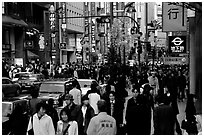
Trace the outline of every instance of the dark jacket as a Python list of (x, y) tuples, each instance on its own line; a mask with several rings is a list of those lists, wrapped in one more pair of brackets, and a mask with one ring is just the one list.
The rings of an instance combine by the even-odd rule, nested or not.
[(94, 118), (94, 109), (89, 105), (88, 104), (85, 116), (85, 125), (83, 128), (83, 119), (84, 121), (82, 110), (82, 105), (78, 106), (77, 106), (73, 112), (73, 114), (75, 117), (74, 119), (76, 120), (78, 124), (79, 134), (79, 135), (83, 135), (86, 134), (86, 131), (88, 127), (90, 121), (93, 116)]
[(47, 109), (47, 113), (46, 111), (47, 115), (49, 115), (52, 119), (55, 130), (56, 132), (57, 128), (57, 123), (59, 120), (58, 114), (56, 109), (51, 106), (48, 106)]
[(173, 108), (171, 106), (167, 105), (160, 105), (154, 109), (153, 117), (154, 121), (154, 134), (157, 135), (173, 135), (174, 133), (175, 120)]
[(149, 116), (149, 109), (146, 104), (145, 106), (143, 103), (140, 103), (142, 99), (142, 96), (139, 95), (136, 100), (136, 103), (133, 98), (129, 99), (128, 101), (126, 113), (126, 118), (127, 130), (127, 134), (130, 135), (147, 135), (151, 134), (149, 132), (151, 127), (147, 126), (151, 121), (152, 120), (148, 118)]
[[(122, 129), (120, 128), (120, 124), (123, 124), (123, 115), (124, 105), (123, 101), (120, 100), (116, 98), (115, 101), (114, 105), (113, 106), (113, 113), (112, 117), (114, 117), (116, 121), (117, 131), (117, 135), (121, 135), (124, 134)], [(110, 115), (111, 115), (111, 106), (110, 99), (107, 103), (107, 114)]]
[(75, 120), (75, 118), (74, 111), (77, 106), (74, 102), (69, 109), (69, 106), (65, 106), (64, 109), (69, 113), (71, 113), (71, 119), (74, 120)]

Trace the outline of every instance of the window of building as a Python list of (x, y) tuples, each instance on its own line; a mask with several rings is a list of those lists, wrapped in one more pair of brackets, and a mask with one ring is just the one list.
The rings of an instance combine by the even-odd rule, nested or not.
[(10, 29), (9, 29), (6, 27), (5, 26), (2, 30), (3, 32), (1, 33), (5, 35), (2, 35), (2, 44), (10, 44)]

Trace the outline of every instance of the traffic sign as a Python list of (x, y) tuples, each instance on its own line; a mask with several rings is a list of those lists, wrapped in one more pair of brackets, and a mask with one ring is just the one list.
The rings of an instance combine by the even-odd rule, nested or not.
[(186, 53), (186, 36), (169, 36), (169, 52), (172, 53)]

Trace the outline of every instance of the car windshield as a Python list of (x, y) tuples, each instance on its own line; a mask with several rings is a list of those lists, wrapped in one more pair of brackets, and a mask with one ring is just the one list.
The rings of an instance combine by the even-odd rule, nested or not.
[(12, 104), (10, 103), (2, 102), (2, 117), (7, 117), (9, 113), (10, 115), (12, 112)]
[(90, 88), (92, 81), (78, 81), (80, 85), (81, 89), (82, 88), (86, 87), (84, 88)]
[(64, 84), (62, 83), (42, 83), (40, 87), (40, 93), (64, 93), (65, 89), (64, 88)]

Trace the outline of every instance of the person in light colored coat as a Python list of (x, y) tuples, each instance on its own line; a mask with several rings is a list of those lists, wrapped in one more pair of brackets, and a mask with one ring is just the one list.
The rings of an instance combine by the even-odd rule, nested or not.
[(99, 100), (97, 103), (98, 108), (99, 112), (100, 113), (96, 116), (92, 118), (89, 124), (87, 131), (87, 135), (116, 135), (117, 130), (116, 125), (116, 121), (112, 116), (108, 115), (106, 111), (107, 111), (106, 101), (104, 100)]
[(46, 109), (46, 104), (42, 102), (41, 102), (36, 105), (37, 114), (36, 112), (32, 117), (33, 117), (33, 121), (31, 120), (32, 118), (30, 118), (27, 130), (28, 132), (33, 126), (34, 135), (55, 135), (55, 131), (54, 126), (52, 120), (52, 118), (46, 114), (45, 115), (46, 110), (45, 107)]

